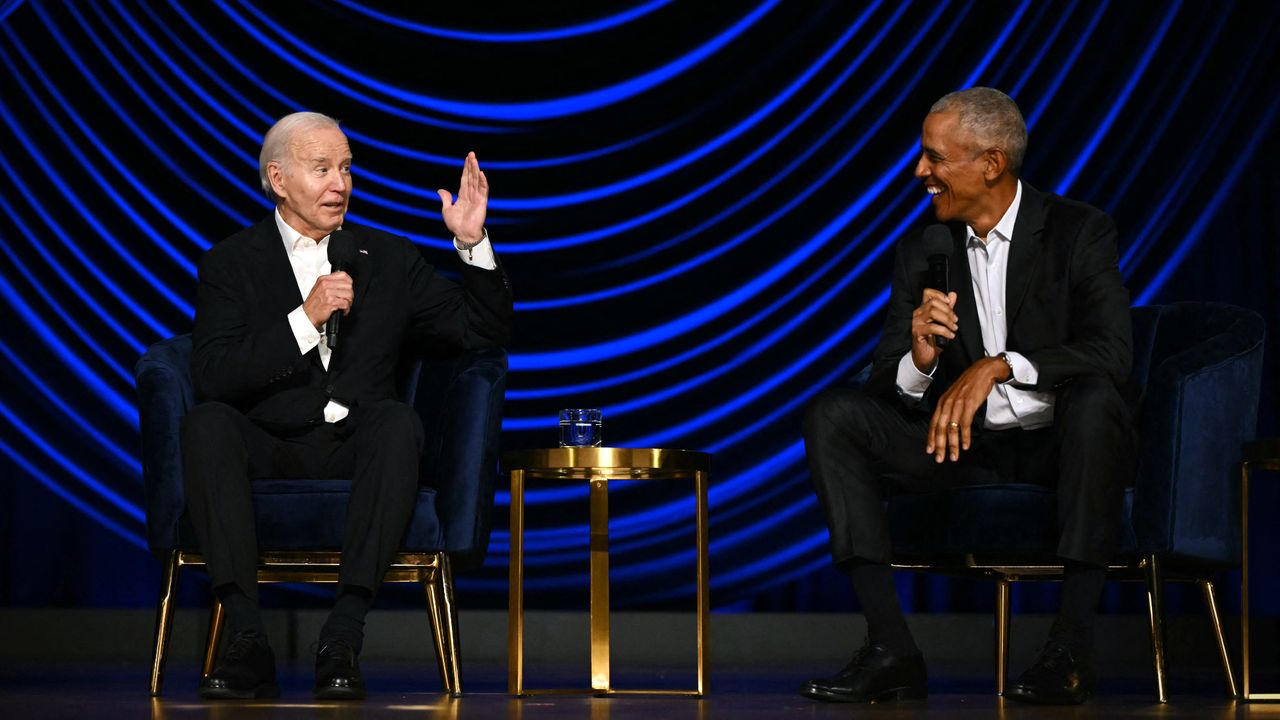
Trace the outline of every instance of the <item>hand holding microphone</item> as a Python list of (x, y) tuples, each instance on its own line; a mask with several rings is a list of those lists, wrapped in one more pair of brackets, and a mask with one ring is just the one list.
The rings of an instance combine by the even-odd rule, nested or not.
[[(331, 273), (341, 273), (345, 275), (354, 263), (356, 251), (354, 238), (350, 232), (345, 230), (335, 230), (330, 237), (328, 251), (331, 267)], [(326, 324), (326, 342), (330, 349), (336, 348), (342, 318), (344, 314), (350, 310), (350, 304), (353, 297), (353, 281), (347, 274), (347, 284), (351, 286), (351, 294), (347, 301), (345, 308), (334, 309)]]
[(325, 327), (326, 343), (329, 348), (335, 348), (343, 316), (350, 311), (354, 296), (353, 279), (348, 273), (353, 264), (356, 251), (355, 240), (349, 231), (337, 230), (330, 236), (328, 251), (331, 268), (331, 273), (319, 277), (303, 304), (304, 311), (315, 328)]
[(944, 224), (934, 224), (925, 229), (923, 240), (924, 250), (928, 263), (927, 288), (923, 291), (921, 303), (912, 314), (912, 342), (911, 349), (913, 362), (921, 372), (930, 373), (936, 364), (938, 356), (948, 340), (953, 339), (958, 328), (958, 317), (954, 310), (957, 295), (949, 290), (949, 261), (954, 249), (954, 245), (950, 231)]

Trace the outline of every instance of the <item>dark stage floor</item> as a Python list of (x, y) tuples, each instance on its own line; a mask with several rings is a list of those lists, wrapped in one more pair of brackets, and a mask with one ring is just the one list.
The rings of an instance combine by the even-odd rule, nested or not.
[[(505, 670), (500, 667), (469, 667), (463, 675), (467, 694), (455, 701), (441, 694), (433, 666), (400, 665), (366, 666), (371, 698), (361, 703), (318, 703), (310, 700), (310, 669), (301, 666), (282, 668), (282, 698), (269, 702), (208, 703), (195, 695), (196, 667), (170, 667), (163, 699), (150, 699), (145, 690), (149, 666), (132, 664), (56, 666), (0, 669), (0, 718), (150, 718), (172, 720), (207, 718), (484, 718), (625, 720), (659, 718), (843, 718), (854, 717), (913, 718), (1023, 718), (1140, 717), (1181, 718), (1280, 717), (1280, 705), (1238, 704), (1225, 696), (1212, 676), (1199, 688), (1184, 681), (1168, 705), (1155, 704), (1149, 679), (1102, 680), (1098, 699), (1078, 708), (1039, 708), (1002, 701), (991, 692), (989, 678), (933, 673), (929, 700), (859, 707), (816, 703), (797, 696), (793, 689), (806, 677), (792, 669), (726, 669), (713, 672), (711, 693), (704, 699), (635, 696), (604, 698), (584, 696), (535, 696), (517, 700), (505, 695)], [(635, 673), (628, 684), (678, 685), (687, 679), (658, 673)], [(584, 677), (543, 675), (542, 681), (571, 683)]]

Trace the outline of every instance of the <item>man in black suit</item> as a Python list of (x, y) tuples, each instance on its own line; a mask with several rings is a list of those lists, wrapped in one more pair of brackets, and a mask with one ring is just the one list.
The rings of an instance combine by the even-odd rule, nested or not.
[[(201, 258), (191, 369), (199, 403), (184, 418), (181, 436), (187, 506), (215, 591), (226, 610), (227, 647), (211, 675), (201, 681), (200, 694), (208, 699), (276, 696), (275, 668), (257, 604), (257, 550), (250, 480), (263, 477), (352, 477), (335, 607), (319, 633), (315, 693), (318, 698), (362, 698), (365, 691), (358, 664), (365, 615), (405, 532), (416, 501), (424, 429), (415, 410), (397, 399), (394, 371), (405, 351), (507, 343), (513, 299), (484, 229), (489, 185), (473, 153), (466, 158), (457, 200), (442, 189), (443, 217), (462, 260), (461, 285), (439, 275), (407, 239), (343, 222), (351, 195), (351, 153), (345, 136), (334, 119), (315, 113), (295, 113), (278, 121), (265, 136), (260, 157), (261, 186), (277, 207), (271, 216), (215, 245)], [(346, 246), (347, 271), (332, 271), (330, 244)], [(339, 340), (332, 349), (324, 338), (331, 315), (341, 320)]]
[(1109, 216), (1091, 206), (1037, 191), (1018, 177), (1026, 142), (1025, 123), (1014, 101), (995, 89), (973, 88), (947, 95), (934, 104), (923, 124), (922, 151), (914, 172), (928, 191), (937, 219), (946, 224), (952, 247), (948, 293), (927, 287), (927, 253), (922, 231), (899, 242), (886, 320), (869, 381), (862, 389), (833, 389), (816, 398), (805, 413), (804, 436), (811, 473), (829, 528), (834, 563), (849, 573), (869, 626), (866, 643), (846, 668), (833, 677), (808, 681), (800, 693), (827, 701), (856, 702), (922, 697), (927, 693), (924, 661), (907, 627), (892, 581), (890, 541), (883, 501), (888, 494), (929, 491), (994, 475), (1006, 482), (1054, 483), (1058, 506), (1059, 553), (1065, 565), (1062, 606), (1044, 650), (1005, 696), (1037, 703), (1081, 703), (1092, 693), (1091, 633), (1109, 559), (1118, 542), (1124, 488), (1133, 478), (1136, 444), (1129, 411), (1117, 387), (1129, 376), (1132, 340), (1127, 293), (1117, 266), (1117, 232)]

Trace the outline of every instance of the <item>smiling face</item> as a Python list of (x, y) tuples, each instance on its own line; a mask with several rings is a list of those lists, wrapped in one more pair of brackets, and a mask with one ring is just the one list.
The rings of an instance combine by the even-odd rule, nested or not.
[(924, 122), (921, 142), (922, 152), (913, 174), (923, 181), (939, 221), (960, 220), (978, 229), (991, 203), (991, 158), (986, 148), (977, 147), (974, 135), (960, 126), (958, 113), (953, 112), (929, 113)]
[(266, 167), (272, 188), (279, 200), (278, 208), (284, 221), (301, 233), (318, 241), (340, 227), (346, 212), (352, 189), (350, 169), (352, 158), (346, 136), (337, 127), (314, 127), (296, 131), (289, 143), (286, 162), (272, 161)]

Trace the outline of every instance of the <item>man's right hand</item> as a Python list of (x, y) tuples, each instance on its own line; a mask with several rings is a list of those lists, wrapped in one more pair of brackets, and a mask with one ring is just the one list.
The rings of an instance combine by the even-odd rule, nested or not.
[(341, 310), (345, 315), (350, 311), (354, 296), (352, 277), (342, 271), (320, 276), (317, 280), (303, 304), (304, 313), (318, 331), (328, 320), (334, 311)]
[(921, 373), (930, 374), (935, 366), (940, 353), (935, 338), (939, 335), (952, 341), (958, 328), (958, 317), (953, 310), (958, 295), (954, 292), (944, 294), (938, 290), (927, 288), (923, 292), (922, 303), (913, 311), (911, 328), (912, 338), (911, 352), (914, 365)]

